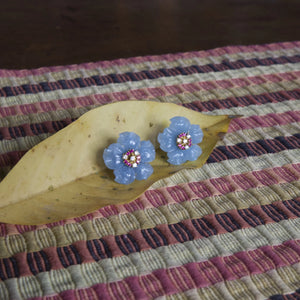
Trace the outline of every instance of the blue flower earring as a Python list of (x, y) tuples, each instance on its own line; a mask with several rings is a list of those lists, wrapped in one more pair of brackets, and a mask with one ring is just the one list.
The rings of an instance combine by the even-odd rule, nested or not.
[[(148, 163), (155, 159), (155, 151), (154, 147), (150, 141), (140, 141), (140, 137), (136, 134), (132, 132), (124, 132), (119, 135), (117, 143), (114, 143), (104, 150), (103, 157), (105, 165), (110, 169), (114, 170), (115, 181), (121, 184), (131, 184), (135, 179), (140, 180), (146, 180), (153, 172), (153, 167)], [(158, 141), (160, 144), (160, 148), (168, 154), (168, 161), (170, 164), (179, 165), (187, 161), (193, 161), (198, 159), (202, 152), (201, 148), (197, 144), (201, 142), (203, 138), (203, 132), (199, 125), (192, 125), (186, 117), (172, 117), (170, 126), (158, 135)]]
[(105, 165), (110, 169), (114, 170), (115, 181), (121, 184), (128, 184), (132, 183), (135, 179), (140, 180), (144, 180), (148, 178), (153, 172), (153, 167), (148, 163), (155, 159), (155, 151), (154, 147), (150, 141), (140, 141), (140, 137), (136, 134), (132, 132), (122, 132), (119, 136), (117, 143), (112, 144), (104, 150), (103, 157)]
[(199, 125), (192, 125), (187, 118), (183, 117), (176, 116), (171, 119), (171, 123), (169, 127), (164, 129), (164, 131), (158, 135), (158, 142), (160, 143), (160, 147), (163, 151), (167, 152), (168, 157), (168, 161), (170, 164), (179, 165), (187, 161), (194, 161), (198, 159), (202, 152), (201, 148), (197, 144), (201, 142), (203, 138), (203, 132)]

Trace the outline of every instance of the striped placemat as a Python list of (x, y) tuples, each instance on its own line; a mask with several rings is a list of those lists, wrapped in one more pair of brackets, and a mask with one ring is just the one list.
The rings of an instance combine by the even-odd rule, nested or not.
[(27, 226), (0, 224), (0, 299), (241, 299), (299, 299), (300, 295), (300, 175), (300, 41), (264, 45), (224, 47), (212, 50), (155, 56), (150, 56), (31, 70), (0, 70), (0, 171), (2, 178), (13, 167), (27, 150), (67, 125), (92, 108), (111, 102), (131, 100), (171, 102), (212, 115), (227, 114), (244, 116), (232, 121), (228, 134), (219, 142), (205, 165), (199, 170), (185, 170), (156, 183), (140, 197), (129, 204), (105, 207), (86, 216), (40, 226)]

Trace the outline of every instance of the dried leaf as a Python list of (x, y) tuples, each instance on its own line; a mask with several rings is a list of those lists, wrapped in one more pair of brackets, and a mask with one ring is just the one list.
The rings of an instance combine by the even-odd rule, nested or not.
[[(227, 131), (231, 116), (211, 116), (202, 114), (175, 104), (153, 102), (129, 101), (115, 103), (103, 106), (90, 111), (68, 126), (39, 144), (26, 153), (0, 184), (0, 222), (19, 224), (43, 224), (68, 218), (81, 216), (107, 205), (126, 203), (135, 199), (156, 181), (169, 176), (185, 168), (198, 168), (202, 166), (209, 156), (220, 136)], [(115, 182), (113, 172), (105, 167), (102, 157), (103, 151), (110, 144), (116, 142), (119, 134), (125, 131), (132, 131), (138, 134), (142, 140), (150, 140), (157, 150), (155, 159), (151, 164), (155, 170), (147, 180), (135, 182), (129, 185), (122, 185)], [(169, 125), (169, 120), (175, 116), (183, 116), (189, 119), (192, 124), (199, 124), (205, 134), (201, 146), (203, 153), (197, 161), (187, 163), (177, 166), (168, 164), (166, 154), (160, 150), (156, 140), (159, 132)]]

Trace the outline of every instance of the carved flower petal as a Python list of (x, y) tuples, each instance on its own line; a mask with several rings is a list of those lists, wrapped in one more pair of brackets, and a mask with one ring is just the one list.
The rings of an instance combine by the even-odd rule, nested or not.
[(147, 163), (140, 163), (140, 164), (136, 169), (136, 179), (139, 180), (144, 180), (148, 178), (153, 172), (153, 169), (151, 165)]
[(120, 134), (117, 142), (123, 145), (124, 145), (125, 148), (127, 148), (126, 150), (138, 148), (140, 143), (140, 138), (136, 133), (132, 132), (124, 132)]
[(144, 163), (145, 162), (150, 162), (154, 160), (155, 158), (155, 151), (154, 147), (150, 141), (142, 141), (141, 144), (140, 148), (138, 149), (140, 153), (141, 157), (141, 161)]
[(177, 149), (176, 143), (176, 139), (177, 135), (172, 131), (168, 128), (165, 128), (163, 132), (163, 133), (158, 134), (158, 142), (160, 143), (160, 147), (163, 151), (168, 152)]
[(186, 161), (185, 156), (184, 150), (183, 150), (177, 149), (179, 150), (174, 150), (170, 152), (168, 152), (168, 162), (175, 165), (179, 165), (185, 162)]
[(203, 132), (200, 127), (199, 125), (193, 125), (195, 124), (191, 125), (189, 129), (189, 133), (191, 136), (192, 142), (193, 144), (197, 144), (201, 142), (203, 138)]
[(170, 119), (171, 123), (169, 127), (176, 135), (182, 133), (182, 132), (186, 132), (188, 131), (191, 124), (190, 123), (188, 119), (184, 117), (177, 116)]
[(193, 145), (187, 150), (183, 150), (186, 152), (185, 155), (186, 160), (193, 161), (197, 160), (200, 155), (201, 155), (202, 151), (201, 147), (197, 145)]
[(106, 165), (109, 169), (114, 169), (118, 167), (122, 162), (122, 155), (125, 149), (123, 148), (125, 147), (120, 144), (116, 143), (114, 143), (104, 150), (103, 157), (104, 161)]
[(118, 168), (114, 170), (115, 180), (117, 182), (121, 184), (127, 184), (125, 185), (132, 183), (135, 179), (135, 173), (133, 169), (122, 164), (118, 167)]

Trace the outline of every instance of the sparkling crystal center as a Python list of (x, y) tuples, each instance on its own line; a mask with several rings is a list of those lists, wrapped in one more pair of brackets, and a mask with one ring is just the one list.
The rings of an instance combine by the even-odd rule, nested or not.
[(136, 168), (141, 161), (141, 157), (140, 154), (137, 150), (131, 149), (130, 149), (122, 155), (123, 162), (126, 166), (135, 168), (135, 166)]
[(190, 148), (192, 144), (192, 142), (190, 134), (183, 132), (177, 136), (176, 143), (177, 143), (177, 147), (182, 150), (186, 150)]

